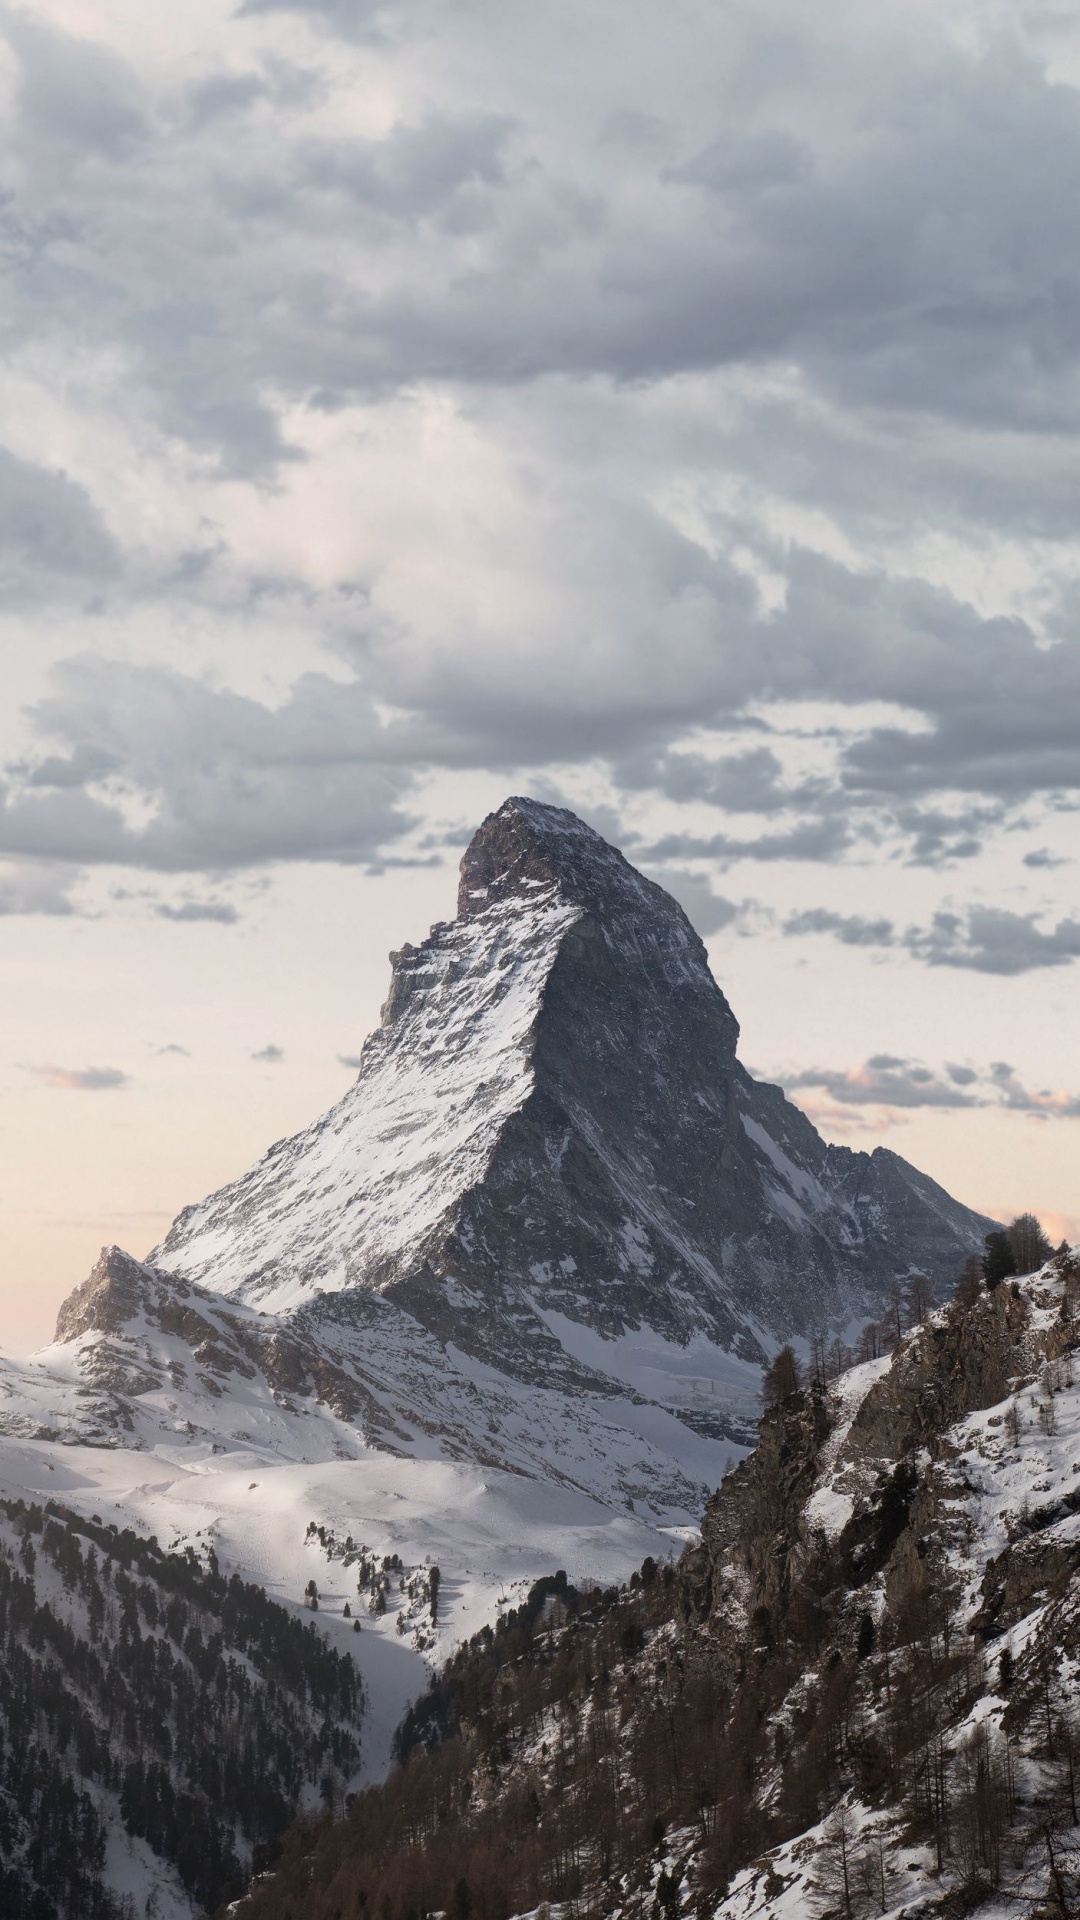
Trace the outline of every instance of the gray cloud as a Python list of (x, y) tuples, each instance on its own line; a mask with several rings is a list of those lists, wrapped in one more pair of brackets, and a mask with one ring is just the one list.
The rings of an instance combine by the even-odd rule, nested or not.
[(186, 901), (178, 905), (160, 903), (154, 911), (161, 917), (176, 922), (208, 922), (229, 925), (235, 924), (239, 917), (236, 908), (226, 903)]
[(387, 21), (399, 10), (392, 0), (244, 0), (238, 11), (241, 17), (288, 12), (305, 14), (347, 38), (380, 37), (380, 23)]
[[(444, 535), (441, 499), (422, 523), (432, 573), (459, 581), (463, 539), (477, 578), (409, 626), (398, 556), (372, 563), (374, 583), (279, 576), (233, 554), (210, 509), (164, 559), (148, 560), (134, 511), (121, 556), (98, 505), (73, 479), (0, 456), (0, 577), (31, 598), (103, 588), (133, 604), (268, 621), (286, 600), (355, 667), (355, 687), (308, 677), (278, 711), (171, 675), (82, 663), (37, 710), (43, 753), (0, 794), (0, 848), (32, 858), (209, 872), (285, 859), (392, 861), (416, 769), (611, 765), (616, 792), (716, 808), (737, 830), (675, 832), (644, 852), (655, 861), (836, 861), (885, 845), (930, 868), (973, 861), (1031, 798), (1074, 794), (1080, 682), (1072, 567), (1049, 556), (1032, 615), (985, 616), (966, 601), (971, 555), (1001, 533), (1046, 542), (1072, 540), (1080, 349), (1070, 318), (1080, 210), (1045, 182), (1072, 178), (1080, 157), (1080, 117), (1031, 44), (993, 36), (979, 52), (885, 4), (846, 9), (839, 34), (784, 4), (759, 20), (695, 5), (673, 22), (634, 2), (622, 33), (558, 6), (536, 18), (346, 0), (246, 0), (243, 31), (207, 49), (205, 70), (161, 77), (23, 14), (3, 16), (18, 82), (3, 225), (6, 343), (14, 360), (47, 338), (60, 363), (94, 368), (96, 404), (131, 425), (133, 444), (196, 450), (199, 474), (273, 484), (300, 461), (295, 419), (434, 393), (494, 455), (466, 534)], [(696, 730), (748, 721), (772, 702), (890, 703), (912, 716), (819, 742), (824, 770), (791, 767), (775, 740), (705, 752)], [(928, 963), (1015, 971), (1069, 957), (1067, 933), (1016, 935), (966, 922), (895, 936)], [(351, 48), (278, 31), (286, 9), (347, 42), (377, 36), (397, 117), (357, 115)], [(923, 544), (963, 549), (953, 589), (918, 573)], [(502, 579), (515, 579), (512, 629), (491, 639), (482, 612)], [(570, 36), (579, 53), (571, 86), (548, 86)], [(516, 485), (527, 502), (518, 520), (499, 516)]]
[[(166, 114), (124, 64), (86, 43), (9, 15), (5, 26), (19, 66), (21, 135), (33, 163), (17, 211), (38, 226), (62, 206), (69, 228), (97, 223), (108, 239), (108, 257), (79, 276), (89, 325), (116, 311), (198, 446), (215, 427), (243, 458), (258, 457), (251, 433), (263, 384), (360, 390), (428, 378), (513, 383), (557, 372), (639, 380), (772, 358), (802, 366), (846, 405), (922, 409), (957, 421), (1058, 429), (1076, 416), (1076, 349), (1058, 290), (1063, 262), (1076, 257), (1080, 218), (1067, 196), (1046, 193), (1045, 181), (1072, 178), (1080, 158), (1080, 133), (1067, 89), (1052, 84), (1031, 56), (1002, 40), (989, 58), (963, 51), (946, 30), (912, 40), (906, 20), (879, 6), (848, 15), (842, 38), (811, 31), (795, 9), (753, 23), (695, 9), (664, 29), (664, 66), (649, 55), (657, 23), (645, 7), (617, 46), (601, 27), (557, 7), (537, 28), (545, 54), (526, 59), (512, 11), (496, 23), (465, 8), (400, 10), (347, 0), (292, 8), (350, 37), (401, 31), (401, 46), (423, 44), (432, 72), (446, 52), (444, 120), (461, 119), (463, 101), (523, 125), (514, 195), (503, 205), (501, 169), (477, 174), (487, 195), (479, 253), (474, 222), (423, 237), (421, 258), (406, 228), (377, 277), (362, 275), (350, 196), (312, 217), (309, 126), (282, 113), (263, 137), (224, 158), (204, 123)], [(668, 126), (667, 157), (645, 142), (612, 148), (599, 131), (649, 97), (651, 120)], [(542, 75), (571, 30), (594, 80), (559, 106)], [(340, 250), (333, 299), (308, 241)], [(182, 181), (188, 197), (182, 229), (159, 217)], [(391, 128), (371, 177), (383, 178), (402, 130)], [(223, 357), (215, 396), (200, 396), (196, 374), (209, 371)], [(127, 238), (114, 217), (124, 184), (133, 194)], [(76, 178), (66, 156), (92, 152), (96, 169)], [(269, 0), (247, 0), (248, 21), (284, 10)], [(776, 50), (798, 41), (800, 85)], [(54, 287), (29, 281), (23, 313)], [(354, 143), (343, 137), (330, 167), (337, 173)], [(711, 81), (698, 98), (686, 82), (706, 71)], [(153, 164), (124, 173), (133, 149)]]
[(1023, 1086), (1014, 1068), (1006, 1062), (994, 1062), (981, 1070), (947, 1063), (943, 1069), (933, 1069), (916, 1060), (879, 1053), (858, 1066), (845, 1069), (808, 1068), (782, 1078), (786, 1091), (797, 1096), (801, 1092), (822, 1093), (842, 1108), (878, 1107), (898, 1111), (921, 1109), (963, 1110), (973, 1108), (997, 1108), (1045, 1119), (1071, 1119), (1080, 1117), (1080, 1096), (1049, 1089), (1032, 1092)]
[(742, 137), (727, 131), (714, 138), (703, 150), (681, 165), (667, 169), (663, 177), (670, 182), (703, 186), (722, 196), (758, 193), (771, 188), (788, 187), (804, 182), (813, 171), (813, 157), (809, 148), (782, 129), (768, 129)]
[[(431, 117), (421, 125), (397, 127), (385, 140), (314, 142), (298, 156), (305, 189), (343, 196), (357, 207), (399, 222), (446, 214), (449, 204), (472, 186), (504, 186), (506, 177), (503, 156), (514, 123), (507, 115), (477, 114)], [(488, 221), (478, 206), (476, 216), (484, 226)]]
[[(285, 859), (370, 861), (409, 824), (398, 803), (413, 782), (409, 770), (388, 763), (379, 723), (362, 691), (313, 674), (298, 682), (289, 701), (276, 709), (159, 669), (134, 669), (89, 657), (65, 663), (56, 676), (54, 691), (34, 710), (38, 727), (63, 749), (25, 771), (20, 783), (0, 788), (0, 852), (97, 864), (118, 863), (170, 871), (226, 869)], [(233, 909), (197, 905), (160, 909), (168, 919), (233, 918)], [(142, 823), (132, 824), (130, 802), (151, 810)]]
[(844, 1105), (884, 1105), (899, 1108), (920, 1108), (937, 1107), (957, 1109), (986, 1104), (986, 1100), (957, 1086), (952, 1074), (943, 1075), (916, 1062), (899, 1057), (882, 1054), (873, 1056), (860, 1066), (844, 1070), (808, 1069), (785, 1079), (786, 1090), (819, 1089)]
[(784, 831), (753, 837), (742, 838), (725, 834), (698, 836), (683, 833), (666, 835), (643, 850), (643, 857), (656, 862), (684, 858), (710, 859), (722, 867), (740, 859), (767, 860), (829, 861), (851, 845), (853, 837), (849, 824), (836, 817), (799, 821)]
[(82, 1069), (72, 1069), (54, 1065), (30, 1066), (27, 1070), (43, 1085), (53, 1090), (76, 1091), (102, 1091), (119, 1089), (129, 1084), (129, 1076), (119, 1069), (108, 1067), (89, 1067)]
[(1080, 1118), (1080, 1097), (1046, 1089), (1033, 1092), (1024, 1087), (1015, 1069), (1008, 1063), (999, 1061), (991, 1064), (989, 1076), (998, 1092), (1001, 1104), (1010, 1110), (1045, 1118)]
[(77, 867), (54, 863), (36, 863), (29, 861), (16, 861), (0, 865), (0, 916), (36, 914), (66, 917), (77, 911), (71, 895), (78, 878)]
[(352, 1070), (358, 1070), (362, 1064), (361, 1056), (357, 1055), (338, 1054), (337, 1058), (340, 1064)]
[(653, 789), (676, 801), (701, 801), (729, 812), (770, 814), (795, 808), (827, 798), (830, 784), (822, 779), (801, 781), (793, 785), (783, 781), (783, 765), (772, 747), (760, 746), (735, 754), (721, 754), (712, 760), (702, 754), (684, 751), (623, 757), (614, 765), (615, 778), (622, 790)]
[(148, 134), (145, 101), (135, 74), (117, 57), (88, 39), (76, 38), (33, 18), (27, 11), (4, 11), (3, 28), (17, 63), (16, 109), (21, 137), (30, 156), (40, 164), (49, 156), (54, 166), (67, 167), (91, 156), (104, 162), (122, 162)]
[(84, 489), (60, 472), (31, 463), (0, 447), (0, 586), (8, 603), (56, 599), (115, 578), (119, 570), (119, 553), (100, 516)]
[(900, 932), (888, 918), (873, 920), (823, 909), (804, 910), (788, 916), (781, 929), (786, 935), (831, 934), (844, 944), (899, 949), (931, 966), (946, 966), (1008, 976), (1071, 963), (1080, 953), (1080, 922), (1063, 918), (1051, 932), (1044, 932), (1036, 925), (1038, 915), (973, 905), (961, 913), (943, 910), (936, 913), (927, 927), (912, 926)]
[(250, 1057), (254, 1061), (267, 1064), (277, 1064), (284, 1060), (284, 1050), (278, 1045), (271, 1043), (261, 1049), (253, 1052)]
[(1019, 914), (1003, 909), (979, 907), (969, 909), (965, 917), (947, 912), (938, 912), (927, 930), (911, 930), (903, 937), (907, 950), (931, 965), (967, 968), (1000, 975), (1019, 975), (1033, 970), (1070, 964), (1080, 953), (1080, 920), (1062, 920), (1051, 932), (1045, 933), (1037, 927), (1035, 914)]
[(872, 920), (856, 915), (844, 915), (825, 909), (819, 908), (805, 910), (789, 915), (783, 923), (783, 933), (795, 936), (817, 933), (831, 933), (844, 944), (858, 946), (889, 946), (896, 944), (893, 923), (885, 918)]

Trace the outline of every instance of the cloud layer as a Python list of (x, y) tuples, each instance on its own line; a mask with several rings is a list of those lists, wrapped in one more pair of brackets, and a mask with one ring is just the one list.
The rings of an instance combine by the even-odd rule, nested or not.
[(820, 1113), (822, 1095), (835, 1118), (846, 1115), (857, 1122), (860, 1109), (874, 1109), (874, 1125), (886, 1117), (923, 1110), (963, 1111), (977, 1108), (1005, 1110), (1043, 1119), (1080, 1119), (1080, 1096), (1057, 1089), (1030, 1090), (1023, 1085), (1015, 1067), (1000, 1060), (983, 1069), (949, 1063), (935, 1070), (916, 1060), (879, 1053), (857, 1066), (844, 1069), (805, 1068), (784, 1077), (785, 1090), (813, 1113)]
[(784, 921), (783, 930), (786, 935), (829, 934), (846, 946), (896, 949), (929, 964), (1008, 976), (1069, 964), (1080, 955), (1080, 921), (1065, 918), (1046, 931), (1038, 927), (1036, 913), (1021, 914), (1005, 909), (981, 906), (969, 908), (965, 914), (942, 910), (936, 913), (928, 927), (911, 926), (901, 931), (887, 918), (872, 920), (856, 914), (843, 914), (824, 908), (799, 910)]
[[(477, 10), (352, 0), (248, 0), (147, 40), (133, 6), (77, 37), (41, 7), (3, 15), (5, 360), (0, 458), (0, 575), (13, 616), (70, 634), (0, 776), (0, 912), (67, 913), (79, 869), (221, 876), (293, 861), (381, 864), (419, 859), (427, 784), (486, 772), (586, 799), (695, 912), (706, 934), (753, 924), (715, 880), (722, 873), (891, 864), (927, 875), (918, 914), (852, 909), (840, 896), (787, 917), (787, 931), (1006, 978), (1070, 963), (1080, 949), (1068, 864), (1080, 712), (1075, 457), (1080, 414), (1076, 206), (1060, 188), (1080, 163), (1080, 41), (1034, 7), (980, 21), (914, 0), (843, 3), (819, 22), (786, 0), (760, 8), (709, 5)], [(216, 892), (159, 903), (159, 918), (229, 924), (239, 910)]]

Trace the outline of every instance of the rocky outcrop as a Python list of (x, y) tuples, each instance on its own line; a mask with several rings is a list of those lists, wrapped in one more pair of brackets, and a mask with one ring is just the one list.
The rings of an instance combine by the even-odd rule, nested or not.
[(763, 1418), (754, 1452), (726, 1477), (707, 1503), (701, 1523), (701, 1550), (684, 1561), (689, 1579), (698, 1581), (706, 1612), (730, 1620), (731, 1605), (742, 1595), (745, 1610), (759, 1615), (759, 1631), (770, 1632), (773, 1619), (787, 1607), (805, 1557), (802, 1512), (817, 1482), (822, 1448), (834, 1419), (826, 1392), (818, 1386), (795, 1393)]
[(946, 1429), (967, 1414), (996, 1404), (1007, 1395), (1012, 1378), (1030, 1366), (1032, 1356), (1026, 1344), (1031, 1312), (1030, 1301), (1018, 1286), (1002, 1286), (965, 1307), (946, 1312), (919, 1329), (881, 1380), (864, 1397), (848, 1431), (838, 1466), (872, 1460), (896, 1461), (924, 1446), (936, 1453)]
[(115, 1245), (105, 1246), (90, 1274), (63, 1302), (58, 1313), (55, 1338), (60, 1342), (73, 1341), (83, 1334), (91, 1331), (109, 1333), (119, 1331), (145, 1307), (154, 1289), (155, 1281), (151, 1270)]

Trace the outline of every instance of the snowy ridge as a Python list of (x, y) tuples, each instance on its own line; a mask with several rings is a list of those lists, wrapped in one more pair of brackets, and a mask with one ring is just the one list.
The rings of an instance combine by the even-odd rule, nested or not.
[[(359, 1460), (376, 1450), (406, 1459), (457, 1460), (537, 1479), (674, 1526), (692, 1523), (732, 1447), (699, 1434), (636, 1389), (596, 1372), (597, 1391), (572, 1393), (522, 1382), (440, 1343), (389, 1303), (364, 1295), (328, 1330), (317, 1316), (278, 1318), (171, 1278), (110, 1249), (98, 1267), (134, 1287), (116, 1324), (88, 1325), (24, 1362), (0, 1364), (0, 1431), (16, 1437), (130, 1449), (175, 1457), (257, 1458), (264, 1464)], [(698, 1392), (708, 1398), (711, 1371), (730, 1361), (700, 1345), (692, 1356)], [(658, 1375), (673, 1385), (678, 1349)], [(744, 1370), (744, 1412), (751, 1412), (750, 1370)]]
[(466, 1191), (482, 1179), (504, 1120), (522, 1105), (532, 1088), (531, 1042), (542, 991), (563, 935), (579, 914), (548, 887), (531, 900), (496, 903), (468, 920), (436, 927), (421, 949), (398, 956), (397, 998), (388, 1003), (383, 1024), (366, 1042), (356, 1083), (336, 1106), (301, 1134), (272, 1148), (248, 1175), (183, 1213), (149, 1261), (158, 1268), (282, 1311), (313, 1295), (389, 1278), (406, 1249), (419, 1249)]

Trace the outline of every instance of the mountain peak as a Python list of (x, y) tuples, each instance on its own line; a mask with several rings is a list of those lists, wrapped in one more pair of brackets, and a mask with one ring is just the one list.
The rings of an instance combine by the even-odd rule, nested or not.
[(571, 811), (515, 795), (484, 821), (462, 859), (461, 916), (398, 953), (381, 1027), (366, 1041), (357, 1080), (336, 1107), (292, 1139), (277, 1143), (250, 1172), (183, 1213), (149, 1261), (159, 1272), (276, 1315), (301, 1315), (335, 1339), (360, 1319), (406, 1354), (422, 1340), (528, 1389), (641, 1394), (712, 1436), (752, 1417), (755, 1379), (774, 1344), (877, 1315), (893, 1281), (915, 1267), (943, 1285), (988, 1226), (895, 1156), (830, 1148), (780, 1090), (755, 1083), (737, 1060), (738, 1022), (710, 971), (705, 948), (677, 903)]
[(673, 914), (689, 928), (681, 909), (664, 891), (635, 870), (622, 853), (570, 810), (523, 796), (512, 796), (484, 820), (472, 839), (461, 862), (458, 907), (459, 919), (472, 919), (494, 905), (514, 898), (537, 899), (545, 889), (557, 888), (562, 897), (584, 906), (599, 906), (605, 899), (625, 905), (645, 906)]

